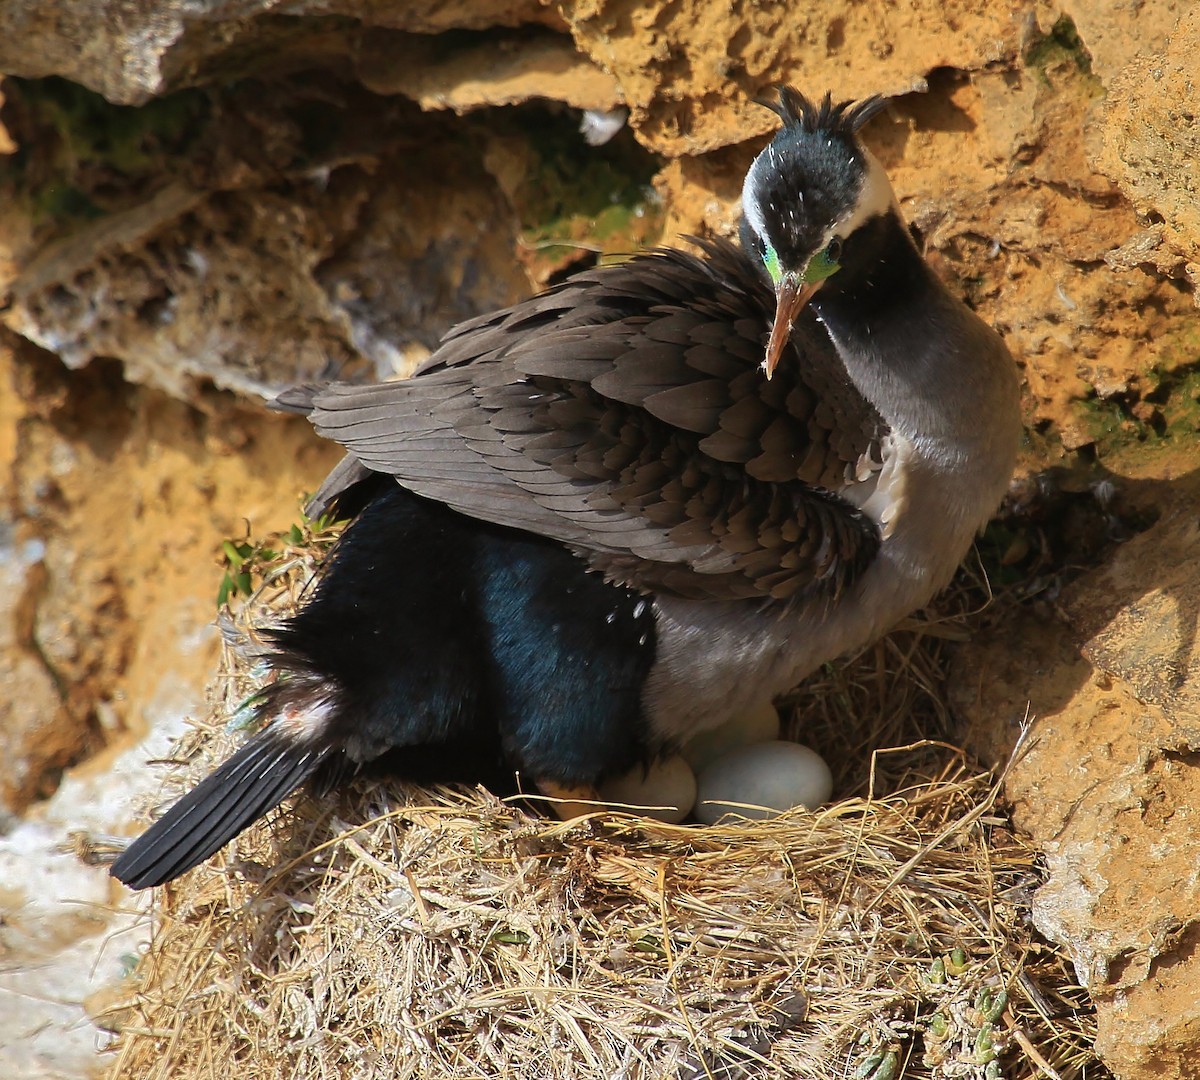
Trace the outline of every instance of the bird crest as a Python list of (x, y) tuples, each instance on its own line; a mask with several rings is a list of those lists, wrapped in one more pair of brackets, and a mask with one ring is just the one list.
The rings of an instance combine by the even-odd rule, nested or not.
[(763, 96), (754, 100), (777, 114), (787, 127), (795, 127), (811, 134), (823, 132), (853, 135), (873, 117), (885, 107), (890, 99), (881, 95), (873, 95), (857, 102), (849, 100), (833, 104), (831, 92), (827, 91), (819, 104), (815, 104), (793, 87), (781, 84), (777, 87), (778, 101)]

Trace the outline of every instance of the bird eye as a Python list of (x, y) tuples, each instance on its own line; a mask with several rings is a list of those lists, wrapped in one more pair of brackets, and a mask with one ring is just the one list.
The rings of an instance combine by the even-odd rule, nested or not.
[(842, 253), (842, 239), (836, 236), (831, 239), (824, 252), (826, 258), (831, 263), (838, 263)]

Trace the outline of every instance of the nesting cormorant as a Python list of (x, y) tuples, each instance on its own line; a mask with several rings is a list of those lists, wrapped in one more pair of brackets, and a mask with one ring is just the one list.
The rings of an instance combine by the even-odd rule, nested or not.
[(884, 100), (816, 104), (785, 87), (772, 105), (783, 127), (752, 163), (744, 183), (741, 246), (703, 241), (699, 254), (665, 249), (585, 272), (542, 295), (455, 327), (415, 376), (403, 382), (300, 389), (283, 398), (348, 453), (319, 491), (314, 508), (355, 514), (308, 602), (272, 635), (274, 672), (260, 711), (266, 727), (139, 837), (113, 865), (112, 874), (135, 888), (163, 883), (201, 862), (310, 778), (333, 780), (387, 754), (401, 771), (453, 775), (516, 771), (548, 795), (587, 795), (602, 779), (664, 754), (692, 735), (762, 706), (825, 661), (876, 638), (946, 583), (1009, 483), (1020, 429), (1016, 369), (1000, 337), (943, 286), (918, 253), (883, 169), (857, 136)]

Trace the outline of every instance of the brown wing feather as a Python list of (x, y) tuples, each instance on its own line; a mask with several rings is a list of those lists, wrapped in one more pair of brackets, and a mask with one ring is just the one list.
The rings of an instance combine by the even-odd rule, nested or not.
[[(818, 581), (835, 590), (847, 584), (872, 557), (880, 541), (875, 526), (837, 494), (861, 456), (876, 449), (883, 422), (851, 385), (824, 333), (814, 323), (797, 323), (790, 358), (767, 383), (758, 371), (774, 297), (739, 251), (726, 244), (708, 244), (703, 258), (668, 250), (580, 275), (552, 292), (456, 327), (411, 380), (365, 387), (337, 385), (313, 396), (312, 421), (319, 432), (344, 444), (359, 467), (342, 466), (347, 480), (367, 469), (393, 475), (406, 487), (477, 518), (546, 535), (564, 542), (612, 578), (654, 591), (718, 598), (767, 597), (786, 599)], [(338, 493), (322, 488), (326, 503)]]

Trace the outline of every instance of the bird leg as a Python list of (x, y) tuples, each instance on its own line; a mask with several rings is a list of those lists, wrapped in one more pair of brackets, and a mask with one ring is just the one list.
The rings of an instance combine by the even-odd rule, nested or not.
[(601, 800), (597, 789), (589, 784), (576, 787), (565, 786), (549, 780), (536, 780), (535, 784), (540, 793), (552, 801), (550, 805), (556, 815), (562, 820), (567, 821), (595, 812)]

